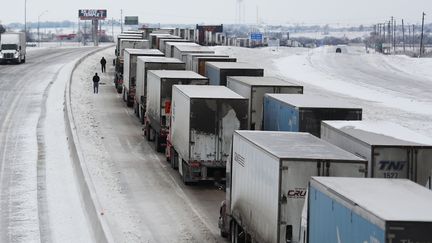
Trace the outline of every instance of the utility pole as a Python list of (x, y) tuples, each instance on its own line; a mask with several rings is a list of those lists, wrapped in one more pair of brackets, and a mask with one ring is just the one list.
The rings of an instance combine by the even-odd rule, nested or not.
[(389, 25), (389, 29), (391, 32), (390, 31), (391, 35), (391, 40), (390, 38), (391, 43), (393, 46), (394, 51), (395, 51), (394, 38), (394, 18), (395, 17), (391, 16), (391, 20), (390, 24), (392, 25)]
[(405, 32), (404, 25), (404, 21), (402, 18), (402, 27), (403, 41), (403, 51), (405, 54)]
[(393, 41), (394, 51), (396, 55), (396, 31), (397, 25), (395, 17), (393, 20), (394, 21), (393, 24)]
[(112, 33), (113, 43), (114, 41), (114, 17), (112, 17)]
[(386, 41), (386, 23), (383, 23), (383, 43), (387, 42)]
[[(27, 0), (24, 0), (24, 31), (25, 35), (28, 35), (27, 34)], [(26, 40), (27, 40), (27, 36), (26, 36)]]
[(415, 26), (413, 23), (412, 28), (412, 46), (414, 52), (415, 50)]
[(420, 46), (420, 52), (419, 56), (420, 58), (423, 53), (424, 52), (423, 47), (423, 43), (424, 27), (424, 19), (426, 14), (423, 11), (422, 18), (422, 26), (421, 31)]
[(121, 33), (123, 33), (123, 11), (121, 8), (120, 12), (121, 10), (121, 21), (120, 19), (121, 27)]
[(408, 45), (409, 43), (408, 47), (410, 47), (410, 42), (412, 41), (411, 34), (411, 25), (408, 25), (408, 32), (409, 30), (408, 37)]

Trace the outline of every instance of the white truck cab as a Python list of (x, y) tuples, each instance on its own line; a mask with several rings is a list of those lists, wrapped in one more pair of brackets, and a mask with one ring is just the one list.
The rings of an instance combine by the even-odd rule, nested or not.
[(26, 59), (26, 37), (25, 33), (21, 32), (9, 32), (3, 33), (0, 37), (0, 62), (7, 62), (24, 63)]

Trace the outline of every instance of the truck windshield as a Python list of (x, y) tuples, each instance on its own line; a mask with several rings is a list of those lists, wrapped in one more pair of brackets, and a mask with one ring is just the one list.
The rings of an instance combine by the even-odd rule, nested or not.
[(1, 46), (1, 50), (16, 50), (18, 49), (16, 44), (2, 44)]

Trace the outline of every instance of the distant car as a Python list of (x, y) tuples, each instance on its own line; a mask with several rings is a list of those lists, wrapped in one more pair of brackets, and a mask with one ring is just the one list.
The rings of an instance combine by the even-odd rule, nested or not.
[(27, 43), (26, 46), (29, 47), (35, 47), (38, 45), (35, 43)]
[(336, 47), (336, 53), (342, 53), (342, 49), (338, 47), (337, 49)]

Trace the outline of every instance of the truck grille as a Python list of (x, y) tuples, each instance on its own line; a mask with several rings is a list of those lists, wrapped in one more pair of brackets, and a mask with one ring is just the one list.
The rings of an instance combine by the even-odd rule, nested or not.
[(14, 54), (12, 53), (5, 53), (4, 56), (5, 59), (13, 59), (14, 58)]

